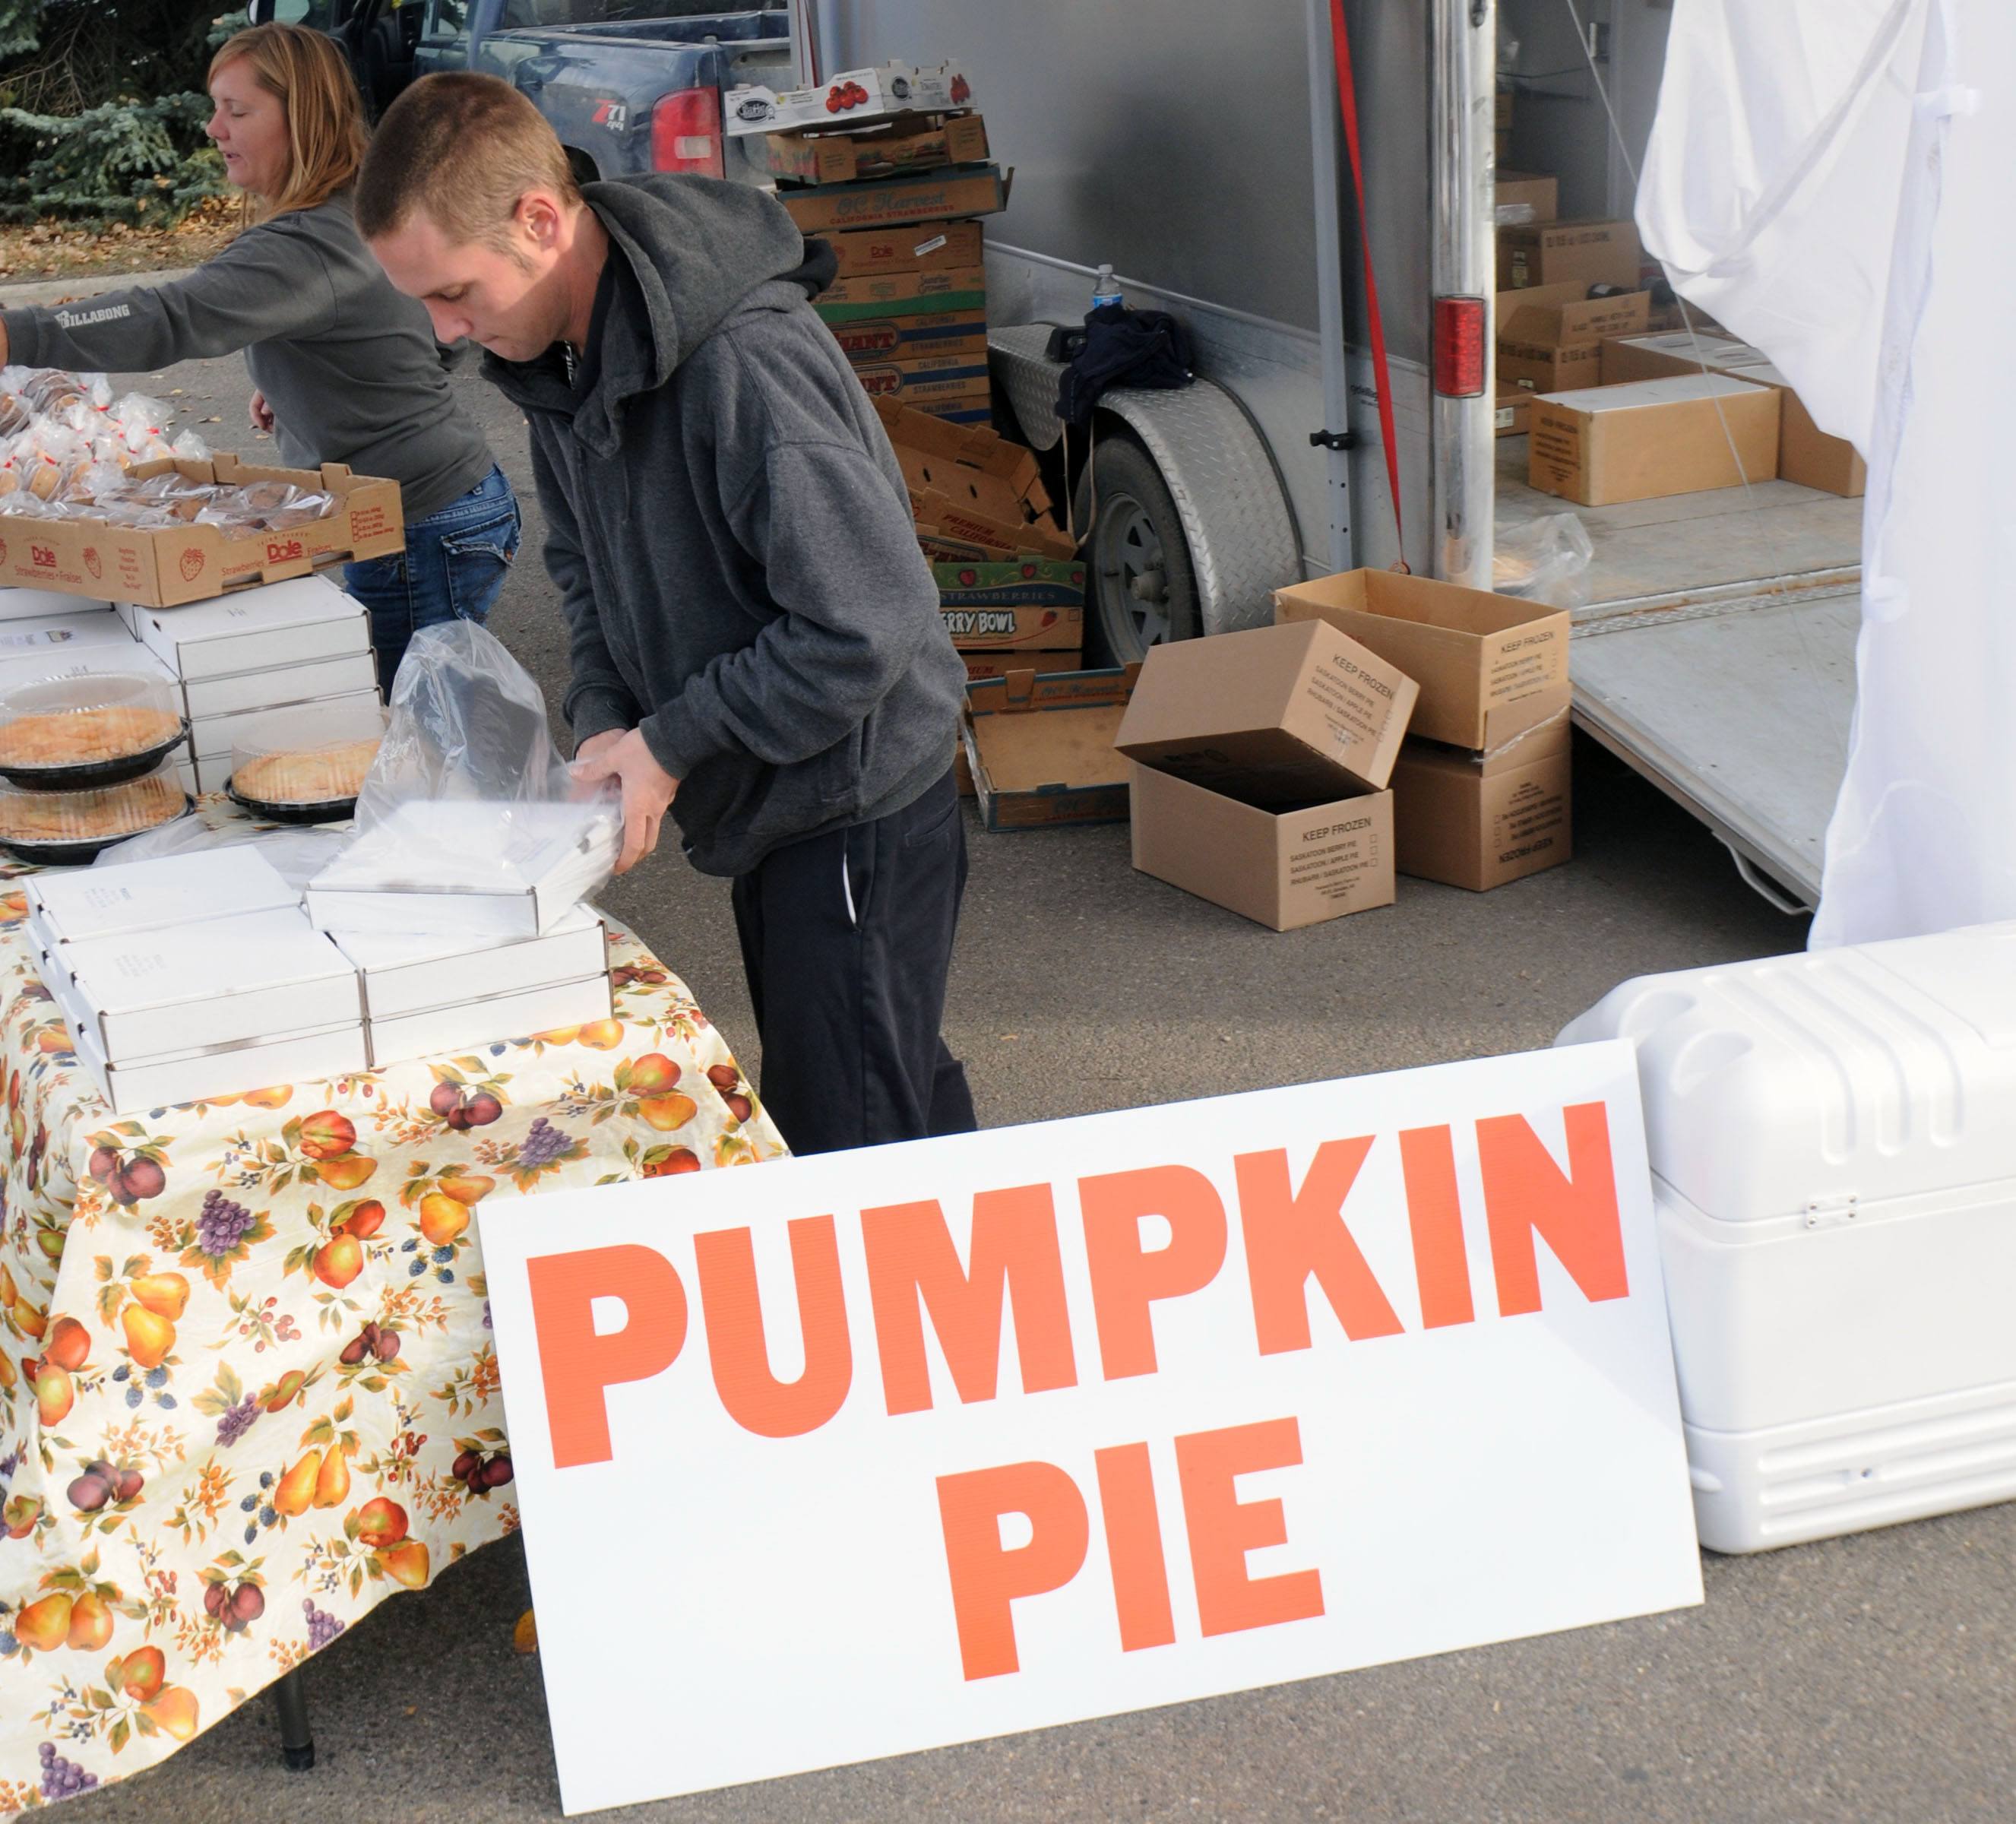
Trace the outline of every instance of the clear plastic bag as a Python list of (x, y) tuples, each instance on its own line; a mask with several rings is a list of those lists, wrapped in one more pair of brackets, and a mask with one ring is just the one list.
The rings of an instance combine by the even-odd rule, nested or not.
[(495, 636), (473, 622), (457, 621), (423, 629), (414, 637), (394, 680), (388, 723), (376, 759), (356, 798), (355, 841), (313, 884), (310, 910), (331, 928), (502, 935), (544, 929), (610, 877), (621, 844), (621, 802), (612, 784), (587, 795), (553, 743), (541, 689)]
[(1583, 606), (1589, 599), (1589, 571), (1593, 560), (1593, 546), (1580, 517), (1571, 511), (1544, 516), (1516, 528), (1500, 526), (1496, 533), (1493, 571), (1496, 592), (1567, 609)]
[(349, 832), (316, 827), (261, 831), (236, 822), (217, 828), (193, 816), (131, 838), (102, 851), (93, 865), (108, 866), (243, 845), (254, 845), (293, 888), (304, 891), (308, 881), (339, 854), (349, 840)]

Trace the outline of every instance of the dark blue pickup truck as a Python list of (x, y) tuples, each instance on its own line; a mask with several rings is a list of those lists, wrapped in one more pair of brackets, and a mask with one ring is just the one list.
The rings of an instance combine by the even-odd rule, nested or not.
[(250, 16), (305, 23), (329, 33), (344, 45), (374, 117), (412, 79), (441, 70), (469, 69), (498, 75), (525, 92), (553, 125), (583, 180), (657, 171), (692, 171), (763, 182), (761, 136), (732, 139), (722, 135), (722, 97), (729, 88), (753, 81), (779, 89), (796, 85), (801, 47), (793, 33), (794, 0), (761, 0), (743, 10), (722, 10), (719, 0), (252, 0)]

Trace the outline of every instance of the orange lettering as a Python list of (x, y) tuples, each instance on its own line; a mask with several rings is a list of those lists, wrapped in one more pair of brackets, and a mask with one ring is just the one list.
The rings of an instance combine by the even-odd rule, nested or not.
[[(649, 1379), (670, 1366), (680, 1352), (688, 1328), (688, 1306), (682, 1281), (671, 1263), (657, 1251), (636, 1244), (528, 1258), (527, 1267), (555, 1465), (558, 1469), (610, 1461), (612, 1453), (604, 1390), (610, 1386)], [(597, 1334), (592, 1305), (600, 1296), (621, 1300), (627, 1318), (621, 1330)]]
[[(1068, 1473), (1052, 1464), (1034, 1461), (941, 1476), (936, 1480), (943, 1536), (964, 1678), (968, 1681), (1013, 1672), (1020, 1669), (1011, 1610), (1013, 1599), (1052, 1591), (1071, 1581), (1083, 1564), (1089, 1542), (1089, 1517), (1083, 1498)], [(1028, 1544), (1010, 1551), (1000, 1542), (999, 1517), (1011, 1512), (1026, 1516), (1032, 1530)]]
[(726, 1411), (744, 1429), (769, 1437), (794, 1436), (815, 1430), (837, 1414), (851, 1386), (851, 1360), (833, 1218), (825, 1216), (793, 1220), (788, 1227), (805, 1357), (805, 1369), (794, 1382), (781, 1383), (771, 1375), (751, 1232), (747, 1227), (697, 1234), (694, 1241), (707, 1346), (717, 1390)]
[(1095, 1463), (1121, 1647), (1127, 1653), (1172, 1643), (1176, 1638), (1148, 1446), (1139, 1442), (1096, 1451)]
[(891, 1415), (931, 1409), (932, 1402), (922, 1314), (927, 1310), (961, 1402), (995, 1398), (999, 1383), (1004, 1301), (1011, 1299), (1023, 1390), (1028, 1393), (1074, 1386), (1077, 1379), (1051, 1188), (1042, 1184), (980, 1192), (974, 1199), (970, 1272), (963, 1268), (938, 1203), (923, 1202), (863, 1210), (862, 1235), (887, 1408)]
[(1595, 1102), (1563, 1110), (1571, 1170), (1565, 1177), (1527, 1122), (1518, 1115), (1479, 1119), (1477, 1133), (1499, 1313), (1505, 1317), (1539, 1310), (1541, 1297), (1533, 1238), (1539, 1233), (1584, 1296), (1593, 1303), (1628, 1296), (1628, 1286), (1605, 1107)]
[[(1210, 1180), (1191, 1167), (1168, 1166), (1090, 1177), (1078, 1184), (1103, 1374), (1107, 1380), (1154, 1372), (1157, 1368), (1150, 1307), (1155, 1300), (1196, 1292), (1210, 1282), (1223, 1263), (1228, 1227), (1222, 1204)], [(1168, 1245), (1150, 1252), (1141, 1247), (1140, 1218), (1152, 1213), (1164, 1216), (1172, 1231)]]
[(1238, 1155), (1234, 1161), (1258, 1346), (1262, 1355), (1309, 1348), (1312, 1341), (1305, 1288), (1312, 1275), (1318, 1281), (1348, 1336), (1355, 1340), (1399, 1333), (1402, 1327), (1342, 1218), (1341, 1209), (1372, 1144), (1369, 1137), (1319, 1145), (1299, 1192), (1292, 1188), (1286, 1152), (1280, 1150)]
[(1432, 1328), (1473, 1321), (1474, 1311), (1450, 1129), (1447, 1126), (1403, 1131), (1399, 1137), (1413, 1246), (1424, 1325)]
[(1276, 1498), (1242, 1505), (1237, 1498), (1236, 1478), (1241, 1474), (1301, 1463), (1298, 1421), (1287, 1418), (1186, 1436), (1175, 1439), (1175, 1450), (1202, 1633), (1211, 1636), (1317, 1617), (1324, 1613), (1319, 1571), (1309, 1570), (1256, 1579), (1247, 1575), (1247, 1552), (1287, 1542), (1287, 1530), (1281, 1501)]

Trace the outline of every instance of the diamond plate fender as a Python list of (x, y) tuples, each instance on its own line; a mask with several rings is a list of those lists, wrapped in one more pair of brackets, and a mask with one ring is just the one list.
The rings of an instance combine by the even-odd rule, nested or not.
[[(1207, 635), (1265, 625), (1273, 620), (1272, 591), (1301, 579), (1297, 528), (1267, 447), (1237, 399), (1211, 381), (1200, 380), (1188, 388), (1172, 391), (1115, 388), (1103, 395), (1100, 407), (1121, 418), (1147, 449), (1171, 492), (1182, 521), (1199, 593), (1201, 625)], [(989, 333), (992, 368), (1031, 447), (1047, 450), (1058, 444), (1064, 429), (1053, 412), (1061, 365), (1043, 356), (1051, 326), (1032, 324), (995, 327)]]

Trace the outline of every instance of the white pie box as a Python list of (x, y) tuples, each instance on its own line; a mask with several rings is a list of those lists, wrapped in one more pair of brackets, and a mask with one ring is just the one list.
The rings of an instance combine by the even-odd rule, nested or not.
[(153, 654), (129, 638), (124, 644), (97, 643), (41, 651), (16, 651), (11, 657), (0, 649), (0, 689), (49, 678), (119, 674), (154, 676), (173, 683), (175, 675)]
[(88, 1037), (100, 1056), (113, 1065), (183, 1055), (211, 1047), (264, 1043), (275, 1036), (326, 1030), (347, 1022), (362, 1030), (362, 1001), (355, 968), (298, 909), (246, 914), (171, 928), (70, 943), (57, 962), (68, 974)]
[(261, 712), (361, 694), (376, 695), (377, 679), (375, 658), (367, 651), (275, 668), (184, 680), (184, 693), (191, 721), (250, 712)]
[[(544, 935), (512, 942), (473, 943), (439, 935), (348, 932), (330, 934), (339, 949), (358, 970), (366, 1018), (376, 1022), (441, 1010), (458, 1009), (607, 973), (607, 939), (602, 917), (592, 906), (578, 905)], [(479, 1040), (524, 1036), (494, 1031), (476, 1035)], [(561, 1018), (548, 1025), (563, 1026), (579, 1022)]]
[(138, 643), (120, 617), (108, 608), (92, 608), (81, 611), (16, 618), (0, 617), (0, 663), (11, 665), (35, 660), (56, 664), (77, 651), (110, 647), (122, 651), (131, 658), (142, 656)]
[(289, 1034), (258, 1042), (113, 1065), (107, 1063), (86, 1032), (77, 1037), (77, 1055), (114, 1113), (126, 1115), (297, 1082), (354, 1076), (369, 1069), (367, 1047), (362, 1025), (349, 1023), (315, 1032)]
[(610, 1018), (613, 1004), (609, 978), (605, 968), (589, 977), (387, 1018), (372, 1018), (367, 1023), (369, 1052), (375, 1068), (462, 1051), (515, 1038)]
[[(227, 713), (192, 717), (190, 742), (199, 773), (204, 777), (203, 791), (220, 791), (230, 773), (233, 747), (245, 736), (256, 733), (271, 734), (262, 725), (272, 712), (269, 706)], [(368, 690), (325, 701), (356, 705), (359, 708), (380, 705), (374, 680)]]
[(0, 587), (0, 623), (56, 615), (69, 615), (95, 608), (110, 608), (113, 604), (108, 601), (97, 601), (63, 593), (25, 588)]
[(371, 651), (369, 619), (365, 607), (322, 576), (306, 576), (234, 592), (227, 596), (167, 609), (126, 604), (122, 607), (136, 636), (185, 680), (196, 680), (306, 663), (313, 660)]
[(24, 886), (31, 928), (53, 955), (63, 946), (258, 913), (297, 909), (301, 896), (254, 846), (239, 845), (34, 876)]
[(473, 938), (528, 938), (546, 934), (610, 874), (621, 846), (620, 813), (613, 802), (517, 804), (481, 801), (412, 800), (356, 839), (310, 883), (305, 900), (309, 916), (323, 930), (333, 932), (438, 934), (466, 942)]

